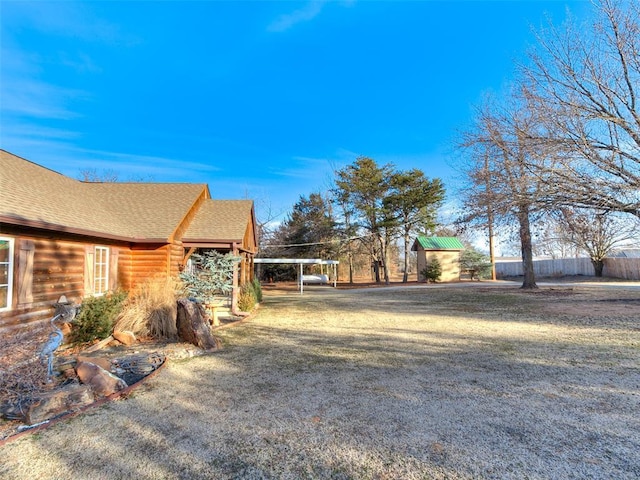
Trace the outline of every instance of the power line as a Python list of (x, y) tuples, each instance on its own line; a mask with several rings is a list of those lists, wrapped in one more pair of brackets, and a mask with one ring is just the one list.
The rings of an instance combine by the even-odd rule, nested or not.
[(373, 235), (373, 233), (369, 233), (364, 235), (352, 237), (345, 240), (344, 241), (336, 240), (317, 242), (304, 243), (294, 244), (267, 244), (263, 247), (276, 247), (280, 248), (293, 247), (309, 246), (316, 245), (320, 245), (336, 243), (344, 243), (364, 238)]

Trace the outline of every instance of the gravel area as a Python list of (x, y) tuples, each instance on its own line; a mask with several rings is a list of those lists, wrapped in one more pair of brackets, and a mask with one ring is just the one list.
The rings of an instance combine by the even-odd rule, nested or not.
[(265, 301), (253, 318), (237, 326), (217, 332), (224, 344), (223, 351), (170, 363), (125, 399), (109, 403), (2, 446), (1, 479), (61, 478), (222, 479), (230, 478), (444, 479), (638, 479), (640, 473), (640, 290), (548, 286), (532, 294), (513, 288), (477, 284), (466, 288), (430, 287), (353, 290), (339, 290), (318, 286), (306, 288), (304, 296), (291, 292), (265, 291)]

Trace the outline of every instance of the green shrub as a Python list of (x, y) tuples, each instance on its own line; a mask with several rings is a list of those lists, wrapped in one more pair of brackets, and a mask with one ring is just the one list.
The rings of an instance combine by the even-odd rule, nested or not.
[(98, 297), (92, 297), (85, 299), (75, 320), (73, 326), (70, 339), (75, 344), (90, 342), (96, 339), (103, 339), (108, 337), (112, 333), (114, 323), (123, 308), (123, 304), (127, 297), (127, 293), (123, 291), (119, 291)]
[(474, 249), (465, 249), (461, 254), (459, 262), (461, 270), (469, 274), (471, 280), (479, 280), (482, 278), (491, 278), (492, 264), (488, 256)]
[(442, 267), (440, 261), (436, 258), (429, 261), (427, 265), (420, 273), (425, 278), (427, 282), (438, 282), (442, 274)]
[(255, 293), (256, 300), (258, 303), (262, 302), (263, 296), (263, 294), (260, 282), (257, 278), (254, 278), (252, 282), (253, 289)]
[(238, 308), (242, 311), (246, 312), (250, 312), (255, 306), (257, 302), (256, 292), (252, 283), (245, 283), (240, 289), (238, 297)]

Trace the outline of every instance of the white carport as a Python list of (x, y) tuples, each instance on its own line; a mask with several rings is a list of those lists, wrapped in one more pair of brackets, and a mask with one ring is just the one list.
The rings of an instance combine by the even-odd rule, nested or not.
[(337, 266), (340, 261), (333, 260), (311, 259), (297, 259), (275, 258), (254, 258), (254, 264), (292, 264), (299, 265), (298, 282), (300, 293), (302, 295), (304, 288), (304, 265), (319, 265), (323, 266), (326, 265), (328, 269), (330, 265), (333, 266), (333, 286), (336, 287), (337, 283)]

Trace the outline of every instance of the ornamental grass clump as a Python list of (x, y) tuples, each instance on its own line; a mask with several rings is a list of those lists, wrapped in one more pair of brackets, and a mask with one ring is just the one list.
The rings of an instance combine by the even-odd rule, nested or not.
[(255, 294), (252, 289), (245, 284), (240, 290), (238, 297), (238, 307), (241, 311), (246, 312), (251, 311), (254, 307), (256, 303)]
[(250, 312), (257, 304), (262, 301), (262, 291), (261, 286), (258, 280), (254, 278), (254, 280), (243, 285), (240, 290), (238, 298), (238, 306), (241, 311)]
[(177, 315), (177, 299), (183, 286), (179, 280), (174, 278), (152, 278), (140, 284), (131, 292), (115, 325), (114, 329), (124, 331), (131, 331), (137, 336), (150, 336), (155, 338), (171, 340), (177, 337), (176, 319)]

